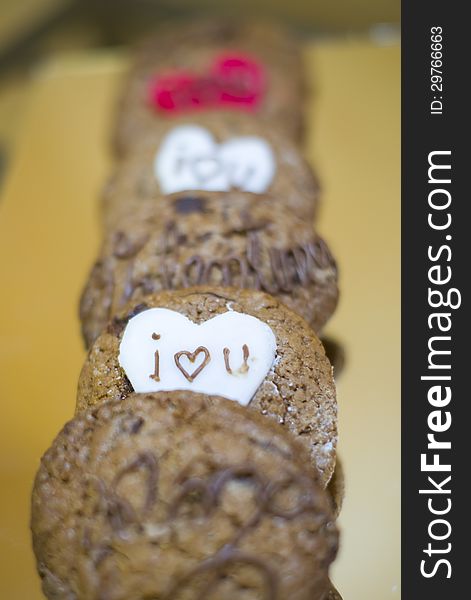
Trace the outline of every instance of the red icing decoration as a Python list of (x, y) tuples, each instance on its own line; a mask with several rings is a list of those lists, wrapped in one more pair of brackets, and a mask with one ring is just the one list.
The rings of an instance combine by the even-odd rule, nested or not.
[(226, 54), (217, 58), (207, 75), (196, 75), (190, 72), (179, 71), (157, 77), (151, 82), (149, 90), (149, 97), (151, 105), (157, 110), (167, 112), (177, 112), (208, 108), (228, 108), (246, 110), (255, 110), (262, 99), (265, 89), (265, 74), (261, 65), (256, 61), (248, 56), (237, 54)]

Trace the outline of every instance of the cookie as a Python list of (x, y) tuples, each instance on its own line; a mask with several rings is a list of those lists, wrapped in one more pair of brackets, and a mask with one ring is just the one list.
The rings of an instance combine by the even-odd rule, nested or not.
[(337, 437), (337, 404), (331, 366), (317, 337), (305, 321), (273, 297), (261, 292), (228, 288), (201, 287), (150, 295), (139, 305), (130, 304), (112, 320), (90, 349), (79, 379), (77, 412), (106, 401), (123, 399), (133, 392), (151, 392), (181, 389), (225, 397), (245, 405), (285, 426), (308, 450), (325, 486), (334, 472)]
[(125, 400), (107, 403), (76, 417), (64, 427), (44, 456), (33, 489), (31, 523), (34, 549), (45, 595), (49, 598), (136, 600), (155, 598), (163, 600), (194, 600), (210, 597), (215, 600), (323, 600), (329, 587), (328, 568), (336, 554), (338, 536), (326, 494), (317, 481), (304, 449), (278, 425), (228, 400), (185, 392), (171, 392), (152, 395), (133, 394)]
[(162, 123), (182, 114), (197, 114), (217, 110), (238, 114), (241, 119), (252, 116), (265, 123), (268, 129), (276, 129), (290, 139), (299, 140), (302, 129), (302, 102), (303, 98), (302, 63), (300, 50), (293, 40), (277, 27), (259, 23), (236, 23), (228, 21), (208, 21), (194, 24), (170, 26), (161, 30), (145, 42), (137, 53), (124, 84), (116, 118), (114, 145), (118, 153), (129, 153), (142, 137), (150, 132), (160, 136)]
[(254, 196), (245, 192), (217, 192), (189, 193), (181, 192), (166, 198), (160, 210), (145, 205), (126, 219), (118, 230), (107, 232), (99, 257), (92, 269), (81, 298), (80, 313), (85, 341), (88, 347), (111, 319), (128, 301), (141, 302), (151, 293), (206, 284), (264, 290), (280, 299), (309, 322), (318, 333), (335, 310), (338, 298), (337, 271), (335, 260), (325, 242), (313, 231), (312, 226), (293, 216), (289, 208), (267, 195)]
[(197, 120), (192, 116), (177, 117), (161, 124), (161, 135), (148, 134), (140, 138), (139, 146), (124, 159), (118, 162), (113, 175), (104, 189), (102, 205), (103, 222), (108, 229), (117, 227), (131, 215), (149, 205), (157, 210), (166, 202), (166, 195), (179, 192), (240, 190), (254, 194), (253, 202), (257, 201), (257, 194), (269, 194), (285, 205), (298, 217), (313, 222), (319, 201), (319, 185), (317, 179), (292, 143), (254, 118), (239, 119), (236, 114), (219, 111), (199, 114)]

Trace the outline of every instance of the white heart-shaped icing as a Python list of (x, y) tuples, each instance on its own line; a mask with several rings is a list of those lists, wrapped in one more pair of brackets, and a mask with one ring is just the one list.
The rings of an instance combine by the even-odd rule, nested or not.
[(276, 169), (276, 161), (270, 145), (264, 139), (254, 136), (232, 138), (221, 144), (217, 144), (210, 132), (204, 128), (194, 125), (183, 125), (173, 129), (163, 140), (154, 161), (154, 171), (163, 193), (167, 194), (188, 190), (227, 191), (234, 188), (253, 193), (264, 193), (272, 182)]
[[(276, 352), (276, 338), (269, 326), (255, 317), (230, 310), (201, 324), (196, 324), (180, 313), (164, 308), (152, 308), (138, 314), (128, 322), (121, 341), (119, 353), (119, 362), (136, 392), (149, 392), (185, 390), (226, 397), (243, 405), (248, 404), (273, 364)], [(190, 355), (200, 349), (195, 356)]]

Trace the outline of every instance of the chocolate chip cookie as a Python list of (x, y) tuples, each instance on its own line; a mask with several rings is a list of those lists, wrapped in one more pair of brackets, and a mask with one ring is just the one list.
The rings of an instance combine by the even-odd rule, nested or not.
[(257, 194), (269, 194), (292, 211), (295, 215), (313, 223), (319, 199), (319, 185), (317, 179), (296, 148), (287, 139), (254, 118), (240, 119), (237, 114), (218, 111), (198, 114), (197, 119), (190, 114), (162, 123), (159, 137), (151, 132), (141, 137), (134, 151), (118, 162), (113, 174), (103, 192), (102, 213), (105, 226), (109, 229), (121, 225), (129, 216), (149, 205), (158, 211), (166, 201), (166, 195), (176, 192), (226, 191), (237, 190), (254, 193), (253, 202), (257, 201)]
[(132, 600), (156, 598), (163, 600), (194, 600), (211, 597), (217, 600), (324, 600), (329, 587), (328, 569), (337, 551), (337, 533), (327, 496), (317, 480), (304, 448), (275, 423), (229, 400), (185, 392), (171, 392), (151, 395), (132, 394), (126, 400), (105, 403), (78, 416), (66, 425), (43, 457), (33, 490), (31, 523), (34, 549), (45, 595), (49, 598)]
[(202, 22), (186, 25), (181, 23), (162, 29), (143, 44), (136, 54), (130, 71), (124, 83), (116, 120), (114, 143), (116, 150), (121, 154), (130, 152), (143, 136), (150, 132), (160, 135), (162, 123), (184, 113), (197, 115), (208, 111), (221, 110), (237, 114), (239, 118), (254, 117), (266, 124), (267, 129), (276, 129), (292, 140), (299, 140), (302, 130), (302, 100), (304, 95), (302, 73), (302, 61), (299, 47), (285, 32), (274, 26), (258, 23), (235, 23), (227, 20)]
[(120, 228), (107, 232), (99, 257), (92, 269), (81, 299), (80, 312), (83, 334), (88, 347), (100, 333), (106, 324), (129, 300), (139, 304), (151, 293), (206, 284), (241, 287), (247, 289), (260, 289), (274, 295), (304, 317), (318, 333), (335, 310), (338, 294), (336, 263), (325, 241), (313, 231), (311, 224), (293, 216), (289, 208), (269, 195), (255, 196), (246, 192), (179, 192), (166, 198), (159, 211), (152, 206), (143, 206), (123, 222)]
[(331, 477), (335, 466), (337, 435), (337, 404), (331, 366), (316, 335), (304, 320), (270, 295), (258, 291), (213, 287), (201, 287), (149, 295), (141, 304), (130, 304), (114, 317), (90, 349), (79, 380), (77, 410), (81, 411), (106, 401), (126, 398), (133, 391), (140, 392), (185, 389), (227, 397), (277, 421), (293, 433), (308, 449), (325, 486)]

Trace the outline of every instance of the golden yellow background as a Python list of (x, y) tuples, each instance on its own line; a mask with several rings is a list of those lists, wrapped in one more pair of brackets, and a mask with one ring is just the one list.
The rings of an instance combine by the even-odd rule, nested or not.
[[(310, 123), (306, 151), (321, 176), (324, 191), (320, 230), (329, 241), (340, 263), (342, 301), (326, 332), (346, 347), (347, 365), (339, 380), (340, 450), (347, 476), (347, 494), (340, 522), (343, 536), (340, 555), (333, 570), (333, 578), (346, 600), (383, 600), (399, 598), (400, 480), (400, 376), (399, 367), (400, 305), (400, 171), (399, 46), (381, 47), (359, 39), (313, 44), (306, 49), (309, 72), (316, 91), (306, 108)], [(28, 100), (29, 107), (0, 202), (0, 462), (0, 597), (9, 600), (33, 600), (41, 598), (39, 580), (35, 573), (28, 528), (30, 487), (40, 457), (60, 428), (73, 415), (76, 381), (84, 357), (77, 315), (77, 301), (88, 270), (96, 254), (99, 241), (97, 197), (110, 167), (108, 139), (117, 87), (127, 59), (115, 53), (96, 52), (65, 56), (48, 64), (37, 75)]]

